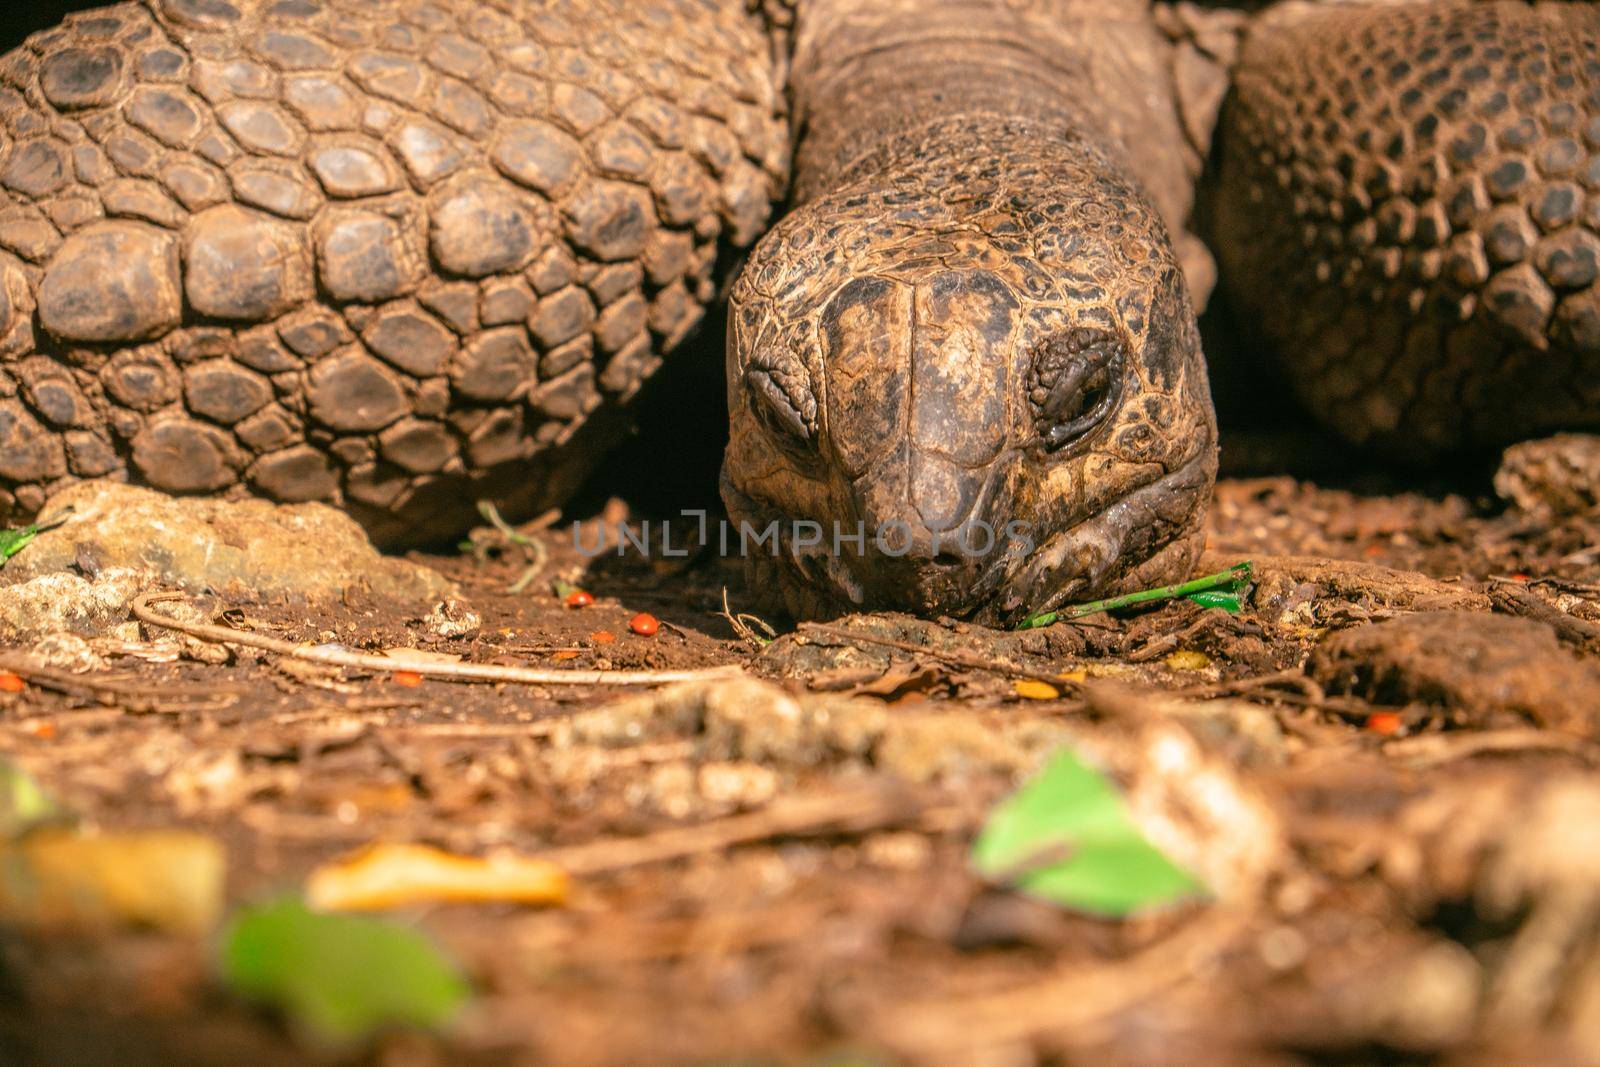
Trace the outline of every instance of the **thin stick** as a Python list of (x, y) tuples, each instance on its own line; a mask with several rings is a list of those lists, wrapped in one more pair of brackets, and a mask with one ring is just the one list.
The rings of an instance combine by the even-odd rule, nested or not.
[(91, 673), (80, 674), (38, 666), (21, 657), (0, 656), (0, 668), (21, 676), (41, 688), (74, 697), (85, 694), (102, 704), (121, 702), (130, 705), (129, 710), (161, 713), (183, 711), (216, 710), (227, 707), (238, 699), (239, 692), (221, 691), (214, 687), (177, 689), (169, 687), (143, 685), (127, 676), (108, 677)]
[(656, 686), (680, 682), (724, 679), (741, 675), (744, 670), (737, 665), (689, 670), (659, 671), (550, 670), (377, 655), (300, 645), (289, 641), (213, 625), (188, 622), (157, 613), (149, 606), (153, 602), (179, 599), (178, 593), (145, 593), (132, 604), (132, 613), (143, 622), (212, 642), (250, 647), (309, 662), (383, 672), (408, 671), (427, 677), (456, 680), (536, 685), (583, 685)]
[(1053, 685), (1072, 684), (1047, 670), (1031, 669), (956, 652), (950, 652), (866, 633), (815, 623), (804, 623), (799, 627), (803, 632), (819, 634), (851, 644), (858, 642), (896, 649), (951, 665), (1012, 677), (1046, 681)]
[(1253, 565), (1249, 560), (1219, 572), (1182, 583), (1144, 590), (1115, 597), (1074, 605), (1055, 611), (1044, 612), (1026, 617), (1015, 627), (1019, 630), (1048, 626), (1055, 622), (1142, 604), (1172, 599), (1196, 593), (1247, 583), (1253, 578)]
[(722, 818), (697, 825), (667, 829), (639, 837), (603, 840), (539, 852), (538, 857), (555, 863), (574, 875), (588, 875), (679, 859), (779, 837), (806, 836), (833, 832), (860, 833), (915, 821), (930, 809), (930, 796), (906, 788), (868, 787), (782, 801), (759, 811)]
[(1030, 984), (957, 998), (922, 1001), (896, 1001), (874, 1020), (892, 1047), (909, 1052), (990, 1047), (1081, 1031), (1163, 991), (1193, 981), (1247, 929), (1252, 912), (1241, 904), (1222, 904), (1173, 934), (1126, 959), (1098, 966), (1067, 965)]

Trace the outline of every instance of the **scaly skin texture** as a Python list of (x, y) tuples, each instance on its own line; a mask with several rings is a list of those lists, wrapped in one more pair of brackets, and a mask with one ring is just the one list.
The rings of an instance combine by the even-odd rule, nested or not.
[(1389, 6), (1293, 4), (1270, 12), (1249, 34), (1223, 121), (1215, 242), (1225, 289), (1273, 346), (1310, 411), (1347, 437), (1414, 461), (1454, 449), (1496, 446), (1553, 430), (1600, 427), (1600, 11), (1586, 3), (1433, 2)]
[(761, 241), (731, 294), (728, 378), (732, 431), (722, 480), (730, 515), (758, 534), (777, 520), (782, 543), (749, 544), (753, 590), (797, 615), (851, 608), (893, 608), (1006, 621), (1027, 610), (1179, 577), (1193, 564), (1215, 468), (1215, 428), (1189, 292), (1169, 235), (1186, 215), (1188, 186), (1175, 107), (1156, 76), (1161, 52), (1145, 4), (1061, 1), (1025, 4), (963, 0), (826, 0), (801, 7), (793, 74), (802, 139), (797, 160), (797, 206)]
[(562, 0), (149, 0), (80, 13), (0, 59), (0, 522), (29, 516), (51, 490), (76, 477), (128, 477), (168, 491), (327, 501), (349, 508), (380, 541), (422, 541), (459, 531), (485, 496), (518, 513), (560, 502), (617, 433), (625, 403), (711, 300), (717, 250), (749, 243), (761, 232), (788, 170), (782, 96), (764, 21), (741, 2)]

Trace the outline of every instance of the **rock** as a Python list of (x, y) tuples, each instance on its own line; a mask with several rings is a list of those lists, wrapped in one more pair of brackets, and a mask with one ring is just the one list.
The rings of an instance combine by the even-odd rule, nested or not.
[(107, 669), (107, 663), (83, 637), (67, 631), (59, 631), (47, 634), (23, 653), (28, 662), (39, 667), (76, 673), (84, 673)]
[(1323, 640), (1309, 659), (1306, 672), (1329, 692), (1356, 695), (1379, 705), (1418, 703), (1446, 708), (1476, 727), (1492, 726), (1497, 719), (1526, 722), (1583, 736), (1594, 736), (1595, 718), (1600, 712), (1600, 669), (1565, 650), (1549, 626), (1524, 618), (1459, 612), (1434, 612), (1414, 615), (1341, 631)]
[[(64, 632), (86, 636), (116, 635), (137, 639), (137, 625), (128, 621), (130, 603), (153, 583), (144, 572), (125, 568), (102, 570), (93, 580), (63, 571), (42, 574), (13, 585), (0, 585), (0, 638), (9, 644), (40, 640), (47, 635)], [(6, 580), (14, 577), (20, 560), (40, 546), (37, 541), (0, 573)]]
[[(1253, 555), (1255, 582), (1249, 601), (1264, 616), (1275, 618), (1290, 614), (1297, 605), (1323, 598), (1348, 602), (1370, 609), (1398, 611), (1440, 611), (1487, 612), (1491, 607), (1488, 595), (1416, 573), (1392, 569), (1378, 564), (1310, 556)], [(1196, 569), (1201, 573), (1217, 572), (1239, 562), (1238, 557), (1206, 552)]]
[[(340, 597), (346, 588), (363, 588), (376, 597), (417, 604), (420, 612), (456, 595), (454, 585), (426, 567), (381, 556), (350, 517), (320, 504), (275, 505), (261, 500), (230, 501), (173, 497), (151, 490), (110, 482), (82, 482), (50, 497), (41, 512), (48, 517), (72, 508), (72, 514), (61, 526), (43, 533), (0, 572), (0, 632), (37, 636), (57, 629), (94, 636), (125, 622), (128, 605), (137, 594), (157, 586), (174, 586), (193, 593), (236, 590), (313, 602)], [(92, 582), (79, 576), (76, 564), (85, 552), (96, 561), (100, 570)]]
[(482, 617), (464, 601), (452, 598), (435, 604), (433, 608), (422, 620), (426, 632), (432, 636), (441, 639), (450, 639), (468, 637), (478, 632), (482, 625)]
[(1519, 509), (1547, 521), (1591, 512), (1600, 506), (1600, 436), (1584, 434), (1563, 434), (1546, 438), (1526, 441), (1507, 448), (1494, 478), (1494, 487), (1499, 496)]

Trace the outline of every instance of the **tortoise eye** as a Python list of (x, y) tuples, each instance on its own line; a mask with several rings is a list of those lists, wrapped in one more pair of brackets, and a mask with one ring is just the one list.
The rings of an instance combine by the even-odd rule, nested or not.
[(1127, 349), (1121, 337), (1108, 331), (1090, 328), (1078, 328), (1043, 343), (1036, 352), (1028, 383), (1028, 396), (1041, 444), (1052, 453), (1084, 440), (1100, 427), (1115, 409), (1121, 396)]
[(814, 438), (815, 404), (807, 391), (798, 399), (766, 369), (752, 368), (746, 374), (745, 380), (752, 411), (756, 418), (777, 441), (792, 446), (808, 446)]

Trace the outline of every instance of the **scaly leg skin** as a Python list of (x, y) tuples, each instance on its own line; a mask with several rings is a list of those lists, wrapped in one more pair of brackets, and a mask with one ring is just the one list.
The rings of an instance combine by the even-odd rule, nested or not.
[(1056, 0), (1021, 5), (992, 0), (820, 0), (799, 6), (792, 82), (800, 126), (795, 209), (759, 243), (729, 298), (728, 384), (732, 431), (723, 471), (723, 495), (733, 519), (782, 540), (750, 546), (754, 590), (793, 615), (889, 608), (1002, 622), (1065, 602), (1190, 576), (1215, 469), (1215, 430), (1190, 293), (1172, 241), (1188, 208), (1181, 130), (1162, 73), (1165, 47), (1140, 1)]
[(480, 0), (146, 0), (77, 14), (0, 59), (0, 522), (28, 517), (53, 489), (77, 477), (127, 477), (174, 493), (259, 494), (280, 501), (322, 500), (348, 507), (382, 543), (440, 538), (471, 524), (478, 497), (519, 513), (558, 502), (618, 430), (620, 409), (711, 300), (719, 244), (746, 245), (761, 232), (788, 167), (783, 105), (763, 21), (739, 3)]
[(1401, 5), (1288, 5), (1268, 13), (1249, 32), (1223, 122), (1214, 239), (1228, 296), (1264, 333), (1308, 407), (1336, 431), (1400, 458), (1424, 460), (1455, 450), (1489, 448), (1554, 431), (1600, 427), (1600, 9), (1585, 3), (1441, 2)]

